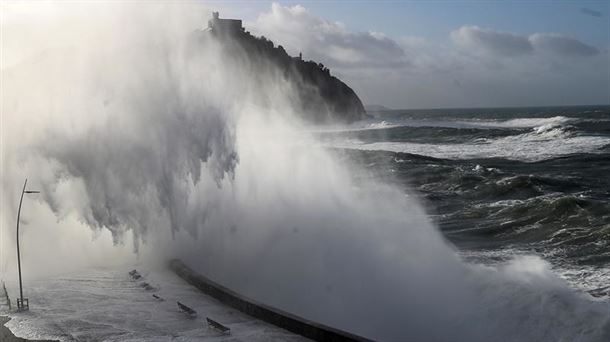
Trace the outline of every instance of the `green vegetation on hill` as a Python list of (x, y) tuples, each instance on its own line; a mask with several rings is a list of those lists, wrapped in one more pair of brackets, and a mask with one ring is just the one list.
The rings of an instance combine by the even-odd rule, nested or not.
[(351, 88), (339, 79), (331, 75), (329, 69), (322, 64), (311, 61), (305, 61), (298, 57), (291, 57), (281, 45), (276, 47), (273, 42), (263, 37), (256, 37), (243, 30), (230, 30), (226, 31), (210, 29), (203, 35), (211, 35), (218, 39), (228, 54), (246, 66), (248, 72), (255, 77), (265, 78), (261, 73), (265, 72), (267, 76), (274, 73), (292, 88), (295, 99), (291, 99), (297, 106), (298, 112), (303, 113), (306, 121), (314, 123), (343, 122), (351, 122), (365, 118), (365, 112), (362, 102)]

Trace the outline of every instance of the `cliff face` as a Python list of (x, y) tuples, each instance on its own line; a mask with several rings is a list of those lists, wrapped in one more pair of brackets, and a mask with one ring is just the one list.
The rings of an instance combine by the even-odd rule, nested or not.
[(366, 115), (362, 102), (353, 90), (339, 79), (331, 75), (329, 69), (320, 63), (312, 61), (304, 61), (299, 57), (292, 57), (286, 53), (282, 46), (275, 46), (273, 42), (263, 37), (256, 37), (241, 29), (224, 30), (211, 28), (202, 33), (203, 39), (207, 39), (204, 35), (210, 35), (219, 40), (229, 56), (239, 59), (243, 64), (248, 66), (249, 70), (256, 78), (256, 74), (264, 71), (269, 72), (270, 67), (292, 86), (296, 98), (293, 102), (299, 107), (298, 111), (304, 114), (304, 120), (313, 123), (350, 122), (363, 119)]

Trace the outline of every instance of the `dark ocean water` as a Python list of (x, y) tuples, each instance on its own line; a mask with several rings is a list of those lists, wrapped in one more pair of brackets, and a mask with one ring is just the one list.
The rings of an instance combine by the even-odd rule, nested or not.
[(467, 260), (486, 263), (500, 262), (519, 253), (541, 255), (577, 285), (596, 287), (609, 279), (610, 259), (610, 106), (567, 107), (477, 109), (401, 110), (374, 113), (374, 118), (357, 124), (348, 129), (320, 133), (322, 140), (363, 165), (375, 176), (390, 180), (421, 197), (431, 215), (449, 241), (453, 242)]

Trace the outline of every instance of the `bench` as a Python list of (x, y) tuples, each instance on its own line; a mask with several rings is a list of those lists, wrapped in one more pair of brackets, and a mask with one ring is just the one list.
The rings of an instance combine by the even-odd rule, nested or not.
[(183, 304), (178, 301), (177, 300), (177, 304), (180, 309), (184, 312), (193, 317), (197, 315), (197, 312), (193, 309)]
[(206, 320), (209, 326), (223, 333), (224, 334), (230, 334), (230, 328), (227, 327), (218, 322), (213, 320), (208, 317), (206, 317)]

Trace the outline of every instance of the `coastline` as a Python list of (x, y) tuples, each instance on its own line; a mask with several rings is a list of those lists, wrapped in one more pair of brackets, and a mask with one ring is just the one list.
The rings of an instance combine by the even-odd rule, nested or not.
[(5, 342), (59, 342), (56, 340), (30, 340), (17, 337), (8, 329), (5, 325), (11, 318), (7, 316), (0, 316), (0, 341)]

